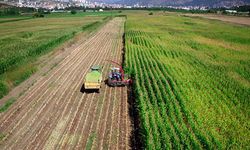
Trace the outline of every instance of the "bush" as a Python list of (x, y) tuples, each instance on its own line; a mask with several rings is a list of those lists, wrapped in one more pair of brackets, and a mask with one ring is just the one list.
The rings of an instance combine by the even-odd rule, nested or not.
[(119, 12), (118, 10), (118, 13), (122, 13), (121, 9)]
[(19, 15), (19, 9), (17, 8), (3, 8), (5, 9), (1, 9), (0, 12), (0, 16), (11, 15)]
[(153, 12), (150, 12), (149, 15), (153, 15)]
[(2, 133), (0, 133), (0, 141), (2, 141), (2, 138), (3, 140), (6, 135)]
[(78, 12), (75, 10), (71, 10), (71, 14), (76, 14)]
[(43, 14), (38, 12), (39, 13), (36, 13), (32, 16), (38, 18), (43, 18), (45, 16)]
[[(11, 98), (6, 102), (5, 103), (5, 104), (0, 107), (0, 113), (4, 112), (17, 100), (15, 98)], [(1, 139), (1, 135), (0, 137)]]
[(77, 34), (76, 33), (78, 32), (74, 31), (72, 33), (73, 36)]
[(1, 98), (8, 93), (8, 88), (4, 83), (0, 82), (0, 98)]
[(51, 14), (51, 11), (49, 9), (48, 11), (44, 11), (44, 14)]
[(226, 15), (228, 13), (224, 10), (223, 9), (222, 14)]

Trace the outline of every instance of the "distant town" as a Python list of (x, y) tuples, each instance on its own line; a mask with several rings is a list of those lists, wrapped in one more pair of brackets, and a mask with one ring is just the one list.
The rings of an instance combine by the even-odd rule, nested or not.
[[(37, 1), (21, 0), (17, 1), (13, 1), (3, 0), (5, 1), (0, 1), (0, 2), (5, 3), (9, 5), (13, 5), (19, 7), (24, 7), (37, 8), (42, 8), (51, 10), (58, 9), (64, 9), (70, 7), (77, 7), (96, 8), (128, 8), (126, 9), (135, 8), (151, 8), (156, 7), (152, 5), (148, 5), (146, 6), (137, 4), (133, 5), (117, 4), (110, 4), (97, 2), (93, 2), (85, 0), (63, 0)], [(206, 10), (209, 8), (205, 6), (164, 6), (166, 7), (175, 9), (194, 10)]]
[(50, 9), (48, 10), (57, 9), (64, 9), (68, 7), (80, 7), (97, 8), (95, 7), (104, 8), (108, 7), (117, 8), (122, 8), (127, 7), (129, 8), (131, 6), (126, 6), (119, 4), (108, 4), (96, 2), (92, 2), (85, 0), (66, 0), (42, 1), (37, 1), (21, 0), (17, 1), (19, 2), (13, 1), (8, 1), (6, 0), (2, 3), (5, 3), (9, 5), (13, 5), (19, 7), (24, 7), (39, 8)]
[(52, 12), (62, 12), (66, 9), (70, 9), (70, 10), (78, 8), (78, 10), (83, 10), (92, 9), (101, 11), (109, 9), (152, 9), (173, 10), (190, 11), (193, 13), (197, 12), (200, 13), (212, 13), (240, 15), (246, 16), (250, 16), (250, 6), (248, 5), (241, 6), (236, 5), (233, 7), (228, 7), (223, 5), (223, 7), (219, 6), (217, 7), (201, 6), (163, 6), (145, 5), (141, 5), (138, 3), (133, 5), (129, 5), (120, 3), (115, 4), (90, 1), (91, 0), (0, 0), (0, 4), (6, 4), (12, 6), (23, 8), (25, 8), (44, 9), (48, 10)]

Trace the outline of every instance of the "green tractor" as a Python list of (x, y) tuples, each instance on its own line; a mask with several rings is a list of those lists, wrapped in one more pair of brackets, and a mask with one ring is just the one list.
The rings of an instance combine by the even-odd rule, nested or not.
[(84, 89), (87, 90), (97, 90), (98, 93), (101, 87), (102, 79), (102, 67), (98, 66), (92, 66), (91, 69), (92, 70), (88, 73), (87, 74), (85, 78), (84, 85)]

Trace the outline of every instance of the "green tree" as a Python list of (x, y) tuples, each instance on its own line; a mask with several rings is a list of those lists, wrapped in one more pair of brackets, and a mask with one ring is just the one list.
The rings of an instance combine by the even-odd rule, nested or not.
[(75, 10), (71, 10), (71, 14), (76, 14), (78, 12)]

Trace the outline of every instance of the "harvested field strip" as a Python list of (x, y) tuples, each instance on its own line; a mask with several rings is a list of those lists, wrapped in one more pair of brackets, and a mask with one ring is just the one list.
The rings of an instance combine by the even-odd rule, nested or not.
[[(43, 78), (47, 80), (41, 80), (43, 79), (42, 77), (40, 81), (37, 81), (37, 84), (41, 83), (38, 88), (30, 89), (32, 91), (26, 91), (31, 93), (26, 95), (28, 96), (22, 95), (24, 96), (20, 98), (22, 99), (23, 97), (24, 101), (19, 101), (23, 103), (24, 103), (28, 101), (30, 97), (31, 98), (35, 98), (31, 96), (34, 96), (35, 92), (36, 92), (41, 89), (45, 90), (45, 93), (44, 91), (40, 91), (45, 94), (49, 91), (48, 88), (44, 88), (45, 84), (47, 87), (49, 85), (46, 85), (47, 82), (51, 81), (53, 83), (57, 81), (60, 79), (60, 77), (69, 77), (67, 76), (63, 76), (66, 72), (67, 71), (65, 70), (70, 68), (75, 65), (73, 64), (77, 62), (77, 60), (81, 58), (79, 54), (78, 53), (74, 55), (76, 56), (78, 54), (78, 59), (74, 59), (74, 61), (70, 63), (72, 64), (70, 65), (69, 66), (68, 63), (69, 62), (74, 58), (69, 58), (69, 60), (59, 68), (55, 71), (56, 70), (52, 70), (56, 72), (52, 74), (49, 78), (45, 78), (45, 77)], [(57, 73), (62, 69), (66, 69), (61, 73), (58, 79), (58, 76), (56, 81), (56, 76), (59, 75), (55, 73)], [(12, 112), (11, 110), (10, 113), (14, 114), (17, 109), (16, 110)], [(11, 118), (12, 118), (14, 117), (10, 115), (8, 119)], [(64, 68), (64, 66), (66, 66), (67, 64), (68, 66), (66, 67), (68, 68)], [(21, 107), (19, 106), (23, 104), (18, 104), (19, 108)], [(91, 53), (86, 53), (85, 55), (86, 57), (86, 54), (90, 54)], [(64, 81), (63, 79), (63, 82), (66, 81), (65, 79)], [(36, 95), (39, 96), (41, 97), (41, 95)], [(33, 103), (28, 104), (30, 105)], [(69, 80), (66, 80), (68, 81), (69, 83)], [(36, 104), (35, 102), (34, 104)], [(66, 59), (67, 61), (67, 58)]]
[(8, 23), (0, 24), (1, 28), (1, 33), (0, 43), (1, 47), (0, 72), (0, 98), (7, 94), (10, 89), (19, 84), (24, 80), (28, 78), (32, 73), (36, 71), (37, 66), (35, 65), (36, 59), (43, 55), (47, 53), (59, 45), (63, 43), (73, 37), (78, 33), (83, 31), (85, 32), (89, 32), (94, 30), (101, 25), (109, 20), (108, 16), (105, 18), (99, 17), (86, 17), (85, 19), (77, 18), (72, 18), (64, 19), (66, 18), (56, 19), (49, 18), (43, 19), (39, 19), (25, 20), (21, 21), (17, 24), (12, 23)]
[[(69, 92), (72, 93), (68, 99), (70, 103), (71, 102), (70, 104), (69, 102), (68, 108), (69, 110), (70, 108), (70, 112), (73, 112), (71, 111), (75, 108), (71, 106), (75, 106), (74, 104), (72, 101), (73, 101), (72, 98), (73, 96), (74, 98), (75, 92)], [(64, 120), (70, 119), (70, 114), (66, 114), (63, 112), (64, 113), (60, 113), (61, 117), (66, 116), (68, 116), (67, 119), (65, 118), (59, 118), (59, 122), (62, 120), (66, 121)], [(72, 87), (77, 88), (79, 87), (81, 83), (76, 83), (79, 84)], [(57, 113), (53, 113), (53, 117), (57, 118), (58, 117), (60, 116), (54, 117), (56, 116), (55, 114)], [(45, 127), (41, 129), (39, 130), (42, 131), (46, 129), (46, 127)], [(80, 101), (78, 102), (76, 102), (78, 105), (75, 105), (78, 106), (79, 106), (79, 102), (82, 100), (80, 99)], [(81, 80), (83, 80), (83, 77), (82, 76), (78, 78), (82, 78)], [(61, 137), (58, 137), (58, 139), (61, 139)], [(80, 98), (75, 98), (75, 99), (79, 99)], [(73, 89), (76, 90), (78, 89)], [(66, 113), (66, 110), (65, 111)]]
[[(69, 86), (66, 84), (66, 81), (70, 83), (70, 82), (69, 78), (67, 78), (63, 81), (61, 82), (65, 83), (61, 85)], [(36, 117), (37, 118), (40, 116), (35, 113), (32, 114), (36, 114), (35, 118)], [(72, 68), (74, 69), (74, 70), (79, 72), (79, 69)], [(62, 97), (58, 96), (56, 96), (60, 98), (59, 99), (63, 97), (63, 95), (64, 94), (59, 93), (62, 95)], [(72, 93), (74, 92), (68, 91), (64, 92), (66, 93), (70, 93), (68, 92)], [(46, 106), (51, 106), (52, 108), (53, 104), (51, 104)], [(69, 94), (67, 94), (66, 98), (69, 98), (67, 96), (71, 95)], [(41, 114), (42, 116), (46, 116), (43, 114), (45, 113)], [(68, 77), (72, 77), (72, 73), (71, 76), (66, 76)], [(50, 99), (54, 98), (50, 96), (47, 96), (52, 98)], [(44, 112), (42, 110), (42, 108), (40, 112)], [(76, 80), (77, 78), (74, 79), (73, 77), (73, 80)], [(55, 96), (54, 99), (56, 100), (58, 99), (55, 99)], [(78, 65), (81, 66), (81, 64)], [(57, 92), (57, 91), (58, 90), (54, 91)], [(87, 72), (87, 67), (86, 70)], [(50, 100), (49, 98), (48, 101)], [(59, 87), (58, 89), (60, 89)], [(64, 93), (63, 91), (62, 93)], [(56, 102), (55, 100), (54, 102)], [(34, 118), (33, 120), (35, 120)]]
[[(81, 89), (85, 74), (88, 72), (91, 65), (100, 65), (104, 66), (104, 77), (106, 77), (110, 66), (106, 59), (121, 61), (123, 25), (124, 23), (124, 18), (115, 18), (106, 25), (88, 40), (72, 50), (71, 54), (69, 55), (54, 68), (44, 76), (39, 79), (25, 94), (18, 98), (15, 104), (9, 108), (7, 112), (0, 114), (0, 133), (7, 133), (0, 145), (1, 149), (75, 149), (81, 149), (85, 148), (92, 149), (96, 147), (100, 149), (113, 146), (125, 149), (129, 149), (130, 124), (128, 115), (126, 94), (127, 88), (112, 88), (108, 87), (103, 83), (100, 94), (94, 93), (81, 93)], [(117, 131), (114, 126), (118, 125), (113, 120), (118, 120), (123, 116), (122, 123)], [(124, 137), (114, 143), (111, 141), (121, 134)], [(117, 115), (117, 110), (121, 110), (121, 114)]]

